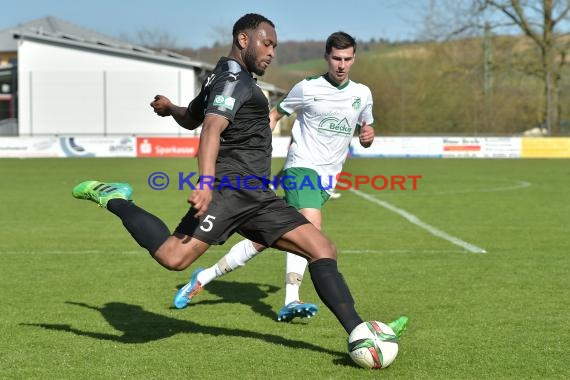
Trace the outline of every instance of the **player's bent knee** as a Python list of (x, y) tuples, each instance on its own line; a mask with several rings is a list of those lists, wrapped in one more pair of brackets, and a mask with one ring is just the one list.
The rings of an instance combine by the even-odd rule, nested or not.
[(190, 266), (191, 263), (188, 263), (187, 260), (183, 260), (179, 258), (173, 260), (171, 260), (170, 265), (168, 269), (172, 270), (173, 271), (182, 271), (186, 269)]
[(191, 265), (193, 261), (189, 255), (180, 254), (177, 250), (162, 246), (153, 256), (157, 262), (167, 269), (174, 271), (181, 271), (187, 268)]
[(328, 241), (324, 243), (323, 243), (318, 246), (318, 249), (316, 249), (314, 254), (308, 256), (313, 260), (309, 260), (309, 261), (321, 259), (331, 259), (336, 260), (337, 258), (337, 251), (336, 247), (332, 242)]
[(155, 255), (155, 259), (164, 267), (169, 270), (174, 271), (181, 271), (189, 267), (191, 263), (187, 260), (183, 258), (174, 256), (168, 256), (164, 257)]
[(336, 261), (337, 257), (337, 249), (335, 244), (329, 241), (329, 242), (324, 248), (324, 252), (327, 258), (335, 259)]

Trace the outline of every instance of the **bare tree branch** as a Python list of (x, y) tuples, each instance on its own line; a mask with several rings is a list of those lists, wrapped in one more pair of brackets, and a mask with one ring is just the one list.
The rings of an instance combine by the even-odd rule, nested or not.
[[(560, 85), (561, 71), (566, 62), (566, 52), (570, 47), (570, 43), (561, 38), (564, 34), (559, 31), (570, 14), (570, 0), (456, 0), (457, 5), (446, 2), (447, 7), (441, 8), (447, 13), (448, 17), (454, 17), (453, 10), (460, 9), (470, 9), (471, 14), (456, 16), (456, 22), (454, 28), (447, 30), (446, 36), (456, 38), (463, 35), (466, 31), (478, 28), (481, 29), (481, 18), (491, 21), (493, 29), (516, 26), (518, 30), (533, 41), (540, 51), (537, 61), (539, 64), (534, 71), (539, 73), (543, 84), (544, 98), (544, 123), (550, 132), (556, 133), (560, 126)], [(436, 0), (432, 0), (430, 4), (441, 3)]]
[(554, 23), (557, 24), (558, 24), (567, 16), (570, 11), (570, 1), (567, 1), (567, 3), (565, 7), (561, 12), (559, 16), (554, 19)]

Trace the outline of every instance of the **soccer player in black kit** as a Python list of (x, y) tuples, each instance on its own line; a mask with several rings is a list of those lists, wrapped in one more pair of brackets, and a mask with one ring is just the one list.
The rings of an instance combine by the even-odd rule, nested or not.
[[(259, 14), (246, 14), (235, 23), (233, 29), (233, 43), (229, 56), (220, 59), (212, 74), (205, 80), (197, 97), (186, 107), (177, 107), (158, 94), (151, 104), (158, 115), (173, 117), (183, 128), (192, 129), (202, 125), (198, 155), (200, 181), (189, 197), (190, 208), (172, 235), (163, 221), (131, 202), (132, 188), (127, 183), (82, 182), (73, 189), (73, 197), (94, 201), (120, 218), (125, 227), (140, 246), (146, 249), (156, 261), (167, 269), (180, 271), (187, 268), (214, 244), (222, 244), (235, 232), (260, 244), (301, 255), (308, 260), (311, 279), (322, 302), (331, 310), (348, 334), (363, 321), (356, 311), (351, 293), (337, 267), (337, 252), (333, 243), (293, 207), (288, 205), (261, 182), (263, 177), (269, 178), (271, 161), (271, 130), (269, 126), (269, 103), (251, 74), (262, 75), (274, 58), (277, 39), (274, 23)], [(236, 183), (245, 177), (249, 179), (246, 187)], [(184, 299), (183, 289), (177, 296)], [(229, 182), (234, 186), (219, 186)]]

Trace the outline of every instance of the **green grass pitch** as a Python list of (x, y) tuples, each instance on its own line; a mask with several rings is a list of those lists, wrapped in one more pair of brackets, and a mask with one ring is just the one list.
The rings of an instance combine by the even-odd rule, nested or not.
[[(135, 202), (163, 218), (172, 229), (186, 210), (189, 191), (176, 189), (177, 173), (196, 171), (196, 159), (0, 159), (1, 186), (0, 239), (0, 379), (180, 379), (197, 378), (296, 379), (476, 379), (567, 378), (570, 349), (570, 281), (570, 161), (557, 160), (348, 159), (344, 170), (359, 175), (423, 175), (416, 190), (377, 191), (366, 185), (359, 192), (343, 191), (341, 199), (328, 202), (324, 210), (324, 231), (338, 245), (340, 269), (352, 291), (362, 318), (388, 321), (404, 313), (411, 322), (400, 343), (400, 353), (392, 366), (379, 372), (354, 367), (346, 352), (346, 333), (317, 297), (307, 272), (301, 293), (304, 300), (318, 303), (321, 309), (316, 318), (281, 325), (273, 319), (283, 300), (284, 254), (268, 249), (242, 269), (211, 283), (187, 310), (171, 309), (171, 301), (177, 287), (186, 282), (194, 267), (213, 265), (239, 237), (213, 248), (185, 272), (168, 272), (152, 260), (130, 237), (117, 218), (92, 203), (71, 198), (71, 188), (78, 182), (89, 178), (133, 183)], [(147, 177), (154, 171), (166, 172), (172, 179), (169, 189), (157, 192), (148, 186)], [(469, 253), (463, 242), (485, 249), (486, 253)], [(283, 160), (274, 160), (275, 173)]]

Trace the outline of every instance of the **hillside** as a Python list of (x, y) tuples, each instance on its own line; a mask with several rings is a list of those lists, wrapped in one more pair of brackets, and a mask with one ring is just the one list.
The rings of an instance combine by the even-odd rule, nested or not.
[[(433, 42), (392, 44), (373, 42), (359, 44), (357, 59), (351, 73), (351, 80), (368, 84), (374, 95), (375, 126), (380, 133), (388, 135), (427, 135), (442, 134), (465, 135), (508, 135), (519, 134), (538, 125), (543, 116), (542, 101), (543, 88), (538, 73), (537, 51), (532, 43), (524, 37), (495, 36), (486, 63), (482, 39), (476, 38), (440, 43)], [(323, 57), (324, 41), (309, 41), (305, 42), (284, 42), (279, 44), (276, 62), (267, 72), (263, 80), (287, 89), (306, 76), (327, 71)], [(570, 76), (566, 66), (560, 85), (562, 134), (570, 134), (570, 128), (566, 126), (570, 116)], [(215, 63), (220, 56), (228, 53), (229, 47), (218, 46), (213, 48), (193, 51), (185, 50), (180, 52), (197, 59)]]
[[(323, 58), (325, 41), (308, 40), (310, 41), (291, 41), (279, 42), (277, 50), (277, 56), (275, 62), (276, 66), (282, 65), (286, 65)], [(212, 47), (204, 47), (197, 49), (184, 49), (178, 50), (179, 53), (200, 60), (214, 64), (220, 56), (228, 53), (230, 46), (217, 44)], [(373, 50), (386, 45), (385, 42), (372, 40), (367, 42), (358, 41), (359, 45), (359, 51), (366, 51)]]

